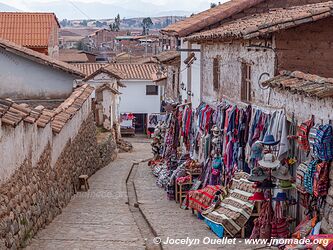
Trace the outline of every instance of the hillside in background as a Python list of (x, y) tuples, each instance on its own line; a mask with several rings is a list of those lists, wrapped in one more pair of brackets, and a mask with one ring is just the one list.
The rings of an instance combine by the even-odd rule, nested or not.
[[(60, 22), (62, 27), (71, 27), (84, 28), (84, 27), (91, 28), (108, 28), (110, 24), (114, 22), (114, 19), (101, 19), (97, 20), (95, 19), (91, 19), (85, 20), (87, 19), (69, 20), (65, 19), (61, 21)], [(154, 25), (150, 28), (153, 29), (161, 29), (171, 24), (184, 19), (186, 17), (184, 16), (163, 16), (161, 17), (151, 17), (153, 24)], [(121, 20), (121, 24), (120, 27), (122, 30), (131, 29), (142, 29), (142, 22), (143, 18), (139, 18), (126, 18)]]

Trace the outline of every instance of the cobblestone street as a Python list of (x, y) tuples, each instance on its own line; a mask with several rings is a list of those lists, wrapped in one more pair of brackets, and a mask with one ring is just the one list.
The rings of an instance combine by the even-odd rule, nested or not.
[[(54, 221), (36, 235), (27, 249), (30, 250), (41, 249), (146, 249), (144, 236), (137, 225), (134, 217), (127, 204), (128, 198), (126, 187), (126, 180), (134, 162), (150, 158), (150, 145), (146, 139), (131, 139), (135, 150), (131, 153), (120, 153), (116, 161), (99, 171), (89, 179), (90, 188), (89, 192), (79, 192), (72, 199), (70, 203)], [(189, 238), (202, 240), (204, 237), (217, 238), (204, 223), (200, 221), (190, 212), (179, 208), (179, 204), (166, 199), (165, 192), (155, 185), (155, 179), (146, 163), (135, 164), (134, 183), (137, 194), (138, 203), (145, 217), (157, 235), (164, 241), (169, 237), (175, 239)], [(190, 248), (201, 249), (233, 249), (231, 246), (220, 247), (216, 245), (210, 246), (200, 244)], [(185, 246), (163, 245), (163, 249), (189, 249)], [(250, 249), (245, 247), (238, 245), (238, 249)]]
[(108, 166), (99, 171), (89, 179), (90, 189), (88, 192), (78, 192), (72, 199), (70, 203), (54, 221), (43, 230), (39, 232), (27, 249), (33, 250), (40, 249), (144, 249), (144, 241), (127, 204), (126, 179), (131, 168), (133, 160), (142, 159), (150, 157), (149, 143), (144, 143), (138, 144), (134, 143), (135, 150), (131, 153), (123, 153), (119, 154), (117, 159)]

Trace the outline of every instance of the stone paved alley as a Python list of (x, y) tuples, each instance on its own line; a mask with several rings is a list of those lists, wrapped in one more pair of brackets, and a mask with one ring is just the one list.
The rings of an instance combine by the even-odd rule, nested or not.
[[(53, 222), (35, 236), (27, 249), (31, 250), (40, 249), (146, 249), (145, 242), (136, 223), (127, 203), (126, 179), (131, 169), (133, 161), (138, 161), (150, 158), (150, 145), (148, 140), (132, 139), (134, 149), (132, 153), (120, 153), (117, 160), (99, 171), (89, 179), (90, 188), (89, 192), (80, 192), (73, 197), (69, 205), (63, 210), (62, 214), (56, 217)], [(189, 211), (182, 210), (177, 203), (167, 200), (164, 191), (155, 185), (155, 180), (146, 163), (141, 163), (135, 170), (134, 182), (136, 189), (139, 206), (155, 232), (163, 241), (168, 236), (172, 238), (203, 238), (207, 236), (216, 240), (215, 235)], [(173, 245), (165, 245), (162, 249), (182, 249), (187, 248)], [(201, 246), (194, 247), (198, 249), (217, 249), (218, 247)], [(230, 246), (222, 249), (233, 249)], [(250, 249), (245, 247), (237, 249)]]

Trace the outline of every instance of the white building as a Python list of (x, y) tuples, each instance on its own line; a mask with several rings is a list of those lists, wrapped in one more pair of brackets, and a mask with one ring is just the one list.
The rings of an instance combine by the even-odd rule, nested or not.
[(158, 70), (158, 66), (155, 64), (112, 64), (111, 67), (114, 67), (124, 73), (125, 73), (125, 77), (120, 81), (127, 87), (122, 90), (122, 93), (120, 103), (120, 113), (133, 113), (136, 119), (135, 123), (136, 125), (136, 132), (146, 132), (147, 126), (147, 118), (149, 114), (156, 113), (160, 113), (161, 109), (161, 101), (164, 94), (164, 86), (158, 86), (154, 81), (153, 76)]
[(202, 46), (194, 41), (185, 41), (184, 38), (194, 33), (213, 28), (220, 23), (224, 22), (224, 20), (229, 20), (237, 14), (241, 14), (253, 6), (265, 2), (262, 0), (254, 0), (250, 1), (246, 0), (241, 0), (239, 1), (230, 1), (192, 16), (183, 20), (170, 25), (161, 31), (162, 35), (173, 36), (177, 41), (177, 50), (181, 52), (180, 81), (180, 93), (183, 101), (192, 102), (192, 107), (197, 107), (202, 100), (203, 85), (205, 84), (205, 80), (201, 78), (201, 73), (204, 63), (202, 60), (202, 54), (203, 50)]
[(88, 83), (95, 88), (94, 97), (94, 106), (95, 118), (97, 125), (103, 126), (106, 129), (110, 130), (116, 126), (118, 131), (119, 119), (119, 113), (120, 87), (124, 87), (126, 86), (119, 81), (124, 75), (119, 71), (113, 68), (102, 67), (96, 71), (85, 78), (83, 81)]
[(57, 101), (66, 99), (73, 92), (73, 84), (75, 80), (85, 77), (85, 74), (71, 65), (54, 59), (41, 53), (40, 53), (5, 40), (0, 40), (0, 98), (10, 98), (14, 100), (26, 100), (30, 101), (37, 100), (45, 100), (45, 102)]
[[(109, 113), (111, 112), (115, 118), (111, 123), (111, 124), (119, 120), (119, 115), (123, 113), (132, 113), (136, 118), (136, 126), (138, 132), (145, 132), (147, 125), (147, 118), (149, 114), (156, 113), (160, 113), (161, 107), (161, 101), (164, 94), (164, 86), (159, 86), (155, 84), (153, 76), (155, 75), (158, 70), (158, 64), (129, 64), (115, 63), (111, 64), (95, 63), (86, 63), (74, 65), (79, 68), (90, 77), (86, 78), (90, 84), (105, 88), (104, 84), (109, 83), (109, 92), (103, 91), (103, 96), (95, 96), (103, 98), (103, 114)], [(113, 107), (111, 111), (108, 111), (110, 105)], [(109, 101), (112, 97), (114, 101)], [(119, 87), (125, 87), (120, 90)]]

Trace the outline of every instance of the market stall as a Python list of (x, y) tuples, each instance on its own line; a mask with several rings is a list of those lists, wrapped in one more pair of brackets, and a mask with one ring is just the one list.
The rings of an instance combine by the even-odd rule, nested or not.
[[(195, 109), (188, 103), (180, 105), (174, 104), (163, 122), (159, 123), (154, 133), (152, 146), (155, 157), (150, 163), (152, 170), (157, 177), (157, 184), (165, 189), (169, 199), (181, 203), (181, 207), (194, 209), (219, 236), (224, 235), (259, 238), (275, 238), (304, 237), (314, 233), (313, 229), (319, 227), (323, 212), (323, 205), (329, 188), (329, 170), (333, 156), (333, 138), (331, 125), (315, 124), (313, 116), (310, 121), (298, 123), (294, 117), (287, 116), (285, 110), (241, 104), (236, 104), (224, 99), (220, 104), (215, 107), (202, 103)], [(307, 221), (308, 230), (299, 229)], [(191, 167), (196, 169), (197, 175), (191, 174)]]

